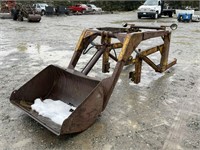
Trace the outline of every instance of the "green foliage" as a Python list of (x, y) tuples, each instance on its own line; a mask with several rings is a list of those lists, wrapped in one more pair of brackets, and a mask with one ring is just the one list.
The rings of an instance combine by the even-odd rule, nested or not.
[(192, 8), (198, 8), (200, 1), (174, 1), (176, 0), (167, 2), (169, 5), (176, 9), (185, 9), (185, 7), (190, 6)]
[[(67, 6), (74, 5), (80, 3), (86, 4), (88, 3), (92, 3), (106, 11), (129, 11), (136, 10), (139, 6), (143, 4), (145, 0), (141, 1), (121, 1), (120, 0), (116, 1), (111, 1), (95, 0), (85, 1), (61, 0), (27, 0), (25, 1), (21, 1), (21, 3), (26, 3), (32, 4), (38, 2), (43, 2), (47, 3), (56, 7), (57, 6)], [(190, 6), (193, 8), (198, 8), (198, 6), (200, 6), (199, 1), (179, 1), (173, 0), (175, 1), (169, 0), (165, 0), (169, 5), (170, 6), (174, 8), (185, 8), (186, 6)], [(19, 1), (20, 0), (16, 1), (19, 2)]]

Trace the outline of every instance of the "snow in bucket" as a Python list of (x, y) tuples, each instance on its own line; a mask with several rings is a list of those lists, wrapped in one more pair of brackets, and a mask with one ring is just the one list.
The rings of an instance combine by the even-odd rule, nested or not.
[(37, 98), (36, 100), (35, 98), (34, 104), (31, 105), (32, 110), (35, 110), (40, 115), (44, 117), (46, 117), (50, 119), (57, 124), (62, 125), (63, 121), (68, 118), (71, 114), (76, 108), (76, 107), (69, 105), (65, 103), (60, 100), (58, 100), (46, 99), (42, 101), (41, 99)]

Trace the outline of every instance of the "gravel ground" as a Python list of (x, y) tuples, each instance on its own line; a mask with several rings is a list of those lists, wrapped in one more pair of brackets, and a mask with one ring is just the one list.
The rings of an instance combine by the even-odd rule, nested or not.
[[(200, 23), (178, 23), (175, 17), (173, 18), (161, 18), (157, 20), (149, 19), (144, 19), (138, 20), (136, 16), (136, 12), (126, 12), (122, 13), (101, 15), (81, 15), (77, 16), (43, 17), (40, 23), (17, 22), (10, 20), (0, 20), (0, 101), (0, 149), (4, 150), (23, 149), (68, 149), (73, 150), (77, 149), (112, 150), (130, 149), (135, 150), (146, 150), (163, 149), (167, 150), (188, 149), (200, 149), (200, 64)], [(50, 64), (55, 64), (63, 67), (67, 67), (76, 44), (83, 29), (94, 27), (121, 27), (122, 22), (134, 23), (138, 25), (168, 25), (174, 22), (178, 24), (178, 29), (172, 33), (170, 52), (170, 59), (177, 58), (177, 64), (164, 73), (160, 74), (155, 72), (148, 66), (144, 62), (141, 83), (137, 85), (131, 82), (128, 78), (128, 73), (132, 67), (125, 67), (116, 86), (108, 104), (105, 110), (95, 124), (85, 131), (78, 134), (58, 137), (39, 124), (9, 102), (9, 98), (12, 91), (20, 87), (40, 71)], [(99, 77), (101, 65), (97, 65), (97, 68), (91, 76)], [(159, 40), (154, 39), (141, 47), (159, 43)], [(157, 55), (151, 59), (160, 60)]]

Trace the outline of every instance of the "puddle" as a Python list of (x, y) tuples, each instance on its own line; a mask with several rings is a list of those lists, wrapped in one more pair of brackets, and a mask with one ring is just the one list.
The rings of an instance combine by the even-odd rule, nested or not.
[(24, 32), (24, 31), (28, 31), (28, 29), (24, 27), (19, 27), (15, 28), (15, 31)]
[(164, 76), (165, 73), (158, 73), (154, 71), (154, 70), (150, 68), (150, 69), (145, 68), (145, 69), (142, 70), (141, 78), (141, 82), (138, 84), (137, 85), (131, 81), (130, 80), (129, 85), (133, 86), (144, 87), (148, 87), (151, 83), (151, 82), (155, 81)]
[(165, 105), (169, 105), (175, 103), (177, 103), (177, 100), (175, 99), (165, 99), (162, 103)]
[(122, 24), (128, 22), (136, 22), (138, 20), (124, 20), (120, 21), (110, 22), (113, 24)]
[(22, 43), (18, 45), (17, 48), (19, 51), (26, 51), (28, 49), (28, 45), (26, 43)]
[(200, 29), (194, 29), (196, 30), (193, 30), (191, 31), (196, 33), (197, 31), (199, 34), (200, 30)]
[(191, 37), (190, 37), (183, 35), (181, 36), (174, 36), (174, 38), (185, 38), (183, 39), (193, 38)]
[(40, 44), (36, 44), (36, 46), (38, 53), (40, 53), (41, 45)]
[(51, 49), (51, 47), (46, 45), (42, 45), (38, 43), (37, 44), (25, 43), (21, 43), (17, 45), (17, 50), (23, 52), (32, 53), (36, 53), (40, 54), (42, 50), (43, 51), (49, 51), (47, 50)]
[(13, 58), (9, 60), (14, 61), (18, 60), (19, 59)]
[(175, 41), (177, 42), (173, 42), (175, 43), (183, 45), (194, 45), (191, 43), (189, 43), (182, 41), (183, 42), (179, 41)]
[(4, 50), (0, 50), (0, 60), (7, 56), (13, 52), (13, 50), (8, 51)]

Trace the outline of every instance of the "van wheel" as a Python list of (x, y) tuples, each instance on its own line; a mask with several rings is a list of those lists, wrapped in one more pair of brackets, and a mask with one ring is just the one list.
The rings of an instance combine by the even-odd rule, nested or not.
[(141, 16), (140, 15), (136, 16), (139, 18), (137, 19), (141, 19)]
[(84, 10), (80, 13), (85, 14), (87, 12)]
[(183, 18), (181, 14), (179, 17), (178, 15), (178, 20), (179, 22), (183, 22)]
[(23, 17), (20, 13), (20, 16), (19, 14), (17, 20), (19, 21), (23, 21)]
[(41, 12), (41, 16), (45, 15), (45, 11), (43, 9)]
[(19, 12), (15, 9), (12, 9), (11, 11), (12, 19), (16, 21), (18, 17)]
[(154, 16), (154, 19), (157, 19), (158, 18), (158, 14), (157, 12)]
[(172, 13), (168, 13), (170, 14), (167, 16), (172, 17), (173, 16)]

